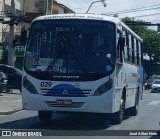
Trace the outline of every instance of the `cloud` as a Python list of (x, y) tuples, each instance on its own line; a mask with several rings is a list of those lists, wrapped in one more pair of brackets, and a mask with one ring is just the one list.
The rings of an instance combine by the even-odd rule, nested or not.
[[(99, 3), (94, 3), (91, 8), (89, 12), (92, 13), (97, 13), (99, 14), (104, 13), (108, 14), (106, 13), (121, 11), (133, 9), (155, 5), (156, 5), (160, 4), (157, 0), (121, 0), (120, 1), (114, 0), (106, 0), (107, 7), (103, 7), (103, 4)], [(73, 10), (78, 13), (85, 13), (89, 7), (90, 5), (94, 0), (88, 0), (84, 1), (80, 0), (58, 0), (56, 1), (65, 5)], [(123, 14), (119, 14), (119, 17), (122, 18), (127, 16), (128, 17), (133, 17), (143, 15), (148, 15), (156, 13), (160, 13), (160, 7), (159, 9), (153, 10), (147, 10), (139, 12), (134, 12)], [(142, 20), (158, 22), (160, 23), (160, 14), (157, 15), (140, 17), (135, 18), (138, 19), (142, 19)]]

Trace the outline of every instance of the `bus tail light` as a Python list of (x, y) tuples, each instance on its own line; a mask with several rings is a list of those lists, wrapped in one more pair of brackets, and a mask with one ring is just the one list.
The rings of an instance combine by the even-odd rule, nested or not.
[(23, 87), (27, 90), (32, 94), (38, 94), (38, 92), (34, 86), (27, 78), (28, 77), (23, 77)]
[(111, 89), (113, 85), (113, 80), (109, 78), (110, 79), (99, 87), (97, 89), (94, 94), (94, 96), (99, 96)]

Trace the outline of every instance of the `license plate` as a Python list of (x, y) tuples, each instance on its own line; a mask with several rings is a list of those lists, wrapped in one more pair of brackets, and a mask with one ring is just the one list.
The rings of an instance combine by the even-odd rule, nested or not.
[(61, 105), (71, 105), (72, 104), (72, 100), (56, 100), (56, 104)]

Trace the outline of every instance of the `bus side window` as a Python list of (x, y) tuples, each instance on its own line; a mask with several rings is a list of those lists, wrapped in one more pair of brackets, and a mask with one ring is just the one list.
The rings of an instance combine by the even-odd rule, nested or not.
[(132, 63), (132, 50), (131, 39), (131, 35), (129, 35), (129, 62)]
[(129, 62), (130, 61), (129, 57), (130, 59), (129, 54), (129, 36), (127, 31), (126, 34), (126, 48), (127, 46), (126, 57), (127, 59), (125, 60)]
[(123, 56), (125, 43), (125, 39), (122, 35), (121, 33), (120, 36), (118, 40), (117, 49), (119, 59), (120, 57), (120, 62), (123, 62)]
[(121, 53), (123, 53), (124, 61), (127, 62), (128, 60), (128, 44), (127, 46), (128, 42), (127, 37), (127, 32), (125, 31), (123, 31), (123, 35), (125, 38), (124, 42), (125, 40), (124, 45), (124, 52)]
[(142, 63), (141, 64), (143, 56), (142, 53), (141, 42), (139, 42), (139, 64), (141, 67)]
[(134, 38), (134, 62), (136, 66), (137, 64), (137, 51), (136, 38)]
[(120, 33), (117, 33), (117, 38), (116, 39), (117, 43), (116, 56), (118, 59), (119, 57), (119, 49), (118, 45), (119, 41)]
[(137, 58), (137, 65), (141, 64), (139, 62), (139, 44), (138, 40), (136, 40), (136, 44), (137, 52), (136, 50), (137, 54), (136, 56)]
[(128, 59), (128, 55), (127, 51), (128, 47), (129, 46), (125, 45), (124, 50), (124, 59), (127, 63)]
[(134, 38), (135, 37), (131, 36), (131, 40), (132, 48), (132, 62), (134, 65), (135, 61), (134, 50)]

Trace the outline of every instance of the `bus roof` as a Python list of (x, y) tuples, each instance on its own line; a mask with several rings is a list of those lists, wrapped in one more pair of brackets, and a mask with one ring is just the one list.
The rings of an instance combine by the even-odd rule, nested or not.
[(83, 19), (94, 20), (109, 21), (115, 23), (119, 28), (120, 26), (120, 25), (133, 35), (138, 39), (141, 41), (143, 41), (143, 39), (141, 38), (126, 25), (118, 18), (113, 17), (104, 15), (92, 14), (87, 14), (89, 13), (85, 14), (74, 13), (70, 14), (62, 14), (48, 15), (40, 16), (34, 19), (33, 22), (35, 21), (42, 20), (58, 19)]

